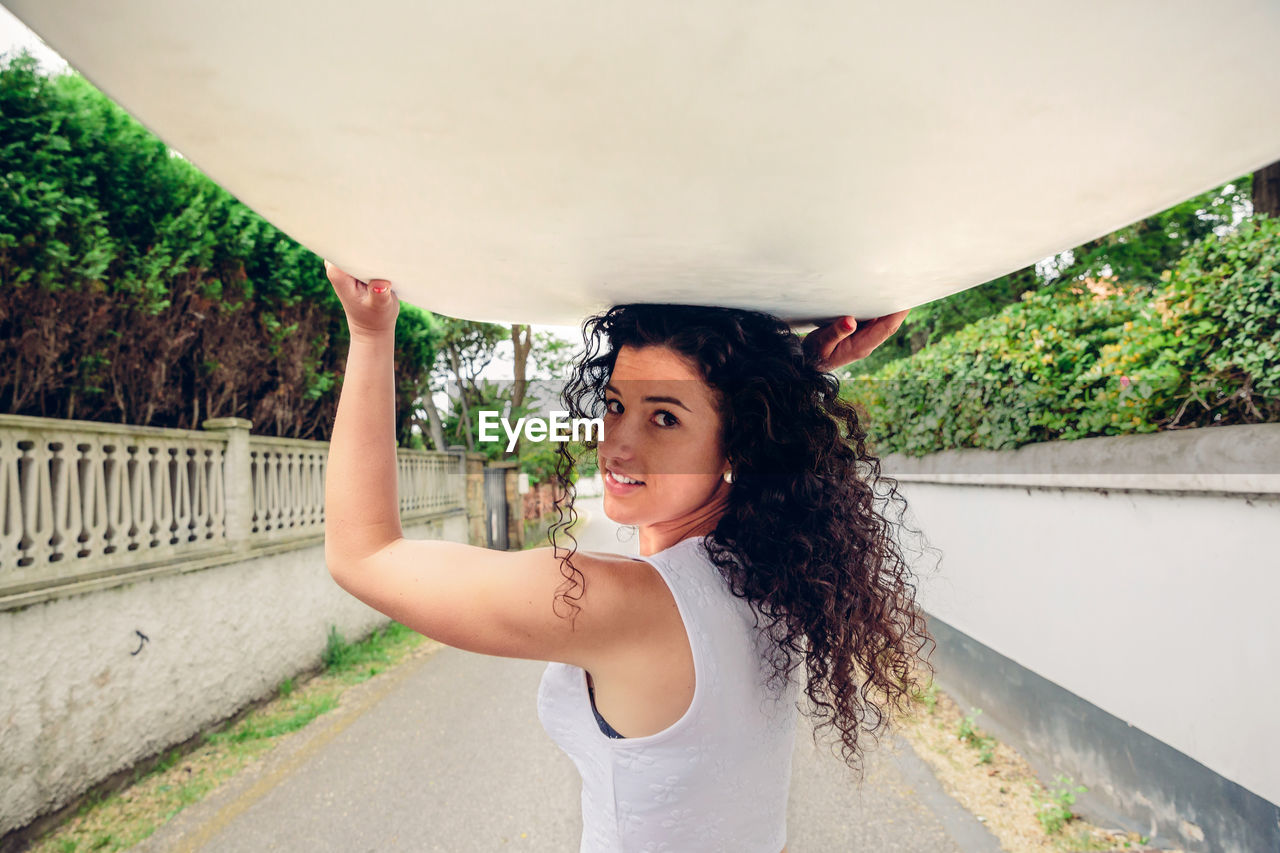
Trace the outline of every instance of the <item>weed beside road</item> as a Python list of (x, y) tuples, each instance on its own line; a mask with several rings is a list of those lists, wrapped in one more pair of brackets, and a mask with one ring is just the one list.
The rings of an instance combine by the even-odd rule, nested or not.
[[(1119, 851), (1130, 853), (1157, 849), (1148, 847), (1149, 839), (1139, 834), (1094, 826), (1072, 811), (1076, 793), (1087, 790), (1061, 774), (1057, 778), (1058, 787), (1051, 791), (1042, 785), (1026, 761), (1008, 745), (1001, 743), (976, 725), (982, 710), (975, 708), (965, 715), (952, 699), (930, 682), (925, 689), (914, 691), (914, 713), (897, 719), (895, 728), (911, 745), (915, 753), (928, 764), (948, 794), (970, 812), (996, 836), (1007, 853), (1040, 853), (1044, 851)], [(1176, 850), (1160, 853), (1182, 853)]]
[(148, 771), (136, 770), (131, 784), (122, 790), (107, 794), (91, 791), (69, 819), (33, 843), (31, 853), (73, 853), (123, 850), (144, 840), (189, 804), (197, 802), (275, 745), (279, 737), (302, 728), (317, 717), (337, 707), (340, 696), (347, 689), (405, 660), (415, 650), (427, 643), (433, 650), (441, 645), (394, 621), (359, 642), (348, 642), (331, 626), (320, 670), (281, 682), (273, 698), (204, 732), (196, 749), (186, 752), (171, 748)]

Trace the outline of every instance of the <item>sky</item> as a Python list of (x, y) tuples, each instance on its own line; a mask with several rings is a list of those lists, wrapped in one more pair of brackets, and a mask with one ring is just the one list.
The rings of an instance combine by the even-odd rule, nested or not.
[(6, 52), (15, 51), (25, 46), (35, 55), (46, 72), (56, 73), (66, 68), (67, 64), (57, 53), (50, 48), (33, 32), (5, 8), (0, 7), (0, 51)]
[[(39, 60), (42, 70), (53, 75), (68, 68), (68, 63), (8, 10), (0, 5), (0, 52), (15, 52), (25, 47)], [(512, 346), (508, 340), (499, 346), (493, 360), (481, 374), (482, 378), (495, 381), (513, 378)], [(580, 327), (575, 326), (535, 325), (533, 330), (547, 332), (581, 346), (582, 340)]]

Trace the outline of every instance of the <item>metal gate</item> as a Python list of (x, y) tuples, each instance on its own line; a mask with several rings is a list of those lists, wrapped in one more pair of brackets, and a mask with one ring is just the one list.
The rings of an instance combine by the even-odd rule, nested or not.
[(484, 471), (484, 501), (486, 516), (487, 542), (488, 547), (503, 550), (508, 550), (508, 534), (506, 490), (505, 486), (506, 468), (490, 468), (486, 467)]

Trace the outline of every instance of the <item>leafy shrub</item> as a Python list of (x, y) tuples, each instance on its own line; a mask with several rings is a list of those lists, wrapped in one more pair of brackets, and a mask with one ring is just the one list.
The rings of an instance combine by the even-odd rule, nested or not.
[(951, 448), (1010, 449), (1028, 443), (1203, 425), (1280, 420), (1280, 220), (1259, 214), (1223, 236), (1211, 235), (1193, 244), (1159, 286), (1121, 286), (1112, 279), (1073, 281), (1023, 295), (1022, 301), (958, 331), (912, 357), (894, 361), (874, 373), (851, 376), (842, 392), (865, 409), (878, 453), (900, 452), (916, 456)]
[(1200, 241), (1184, 254), (1152, 301), (1125, 328), (1121, 339), (1105, 348), (1087, 379), (1092, 381), (1109, 374), (1121, 374), (1131, 378), (1118, 392), (1095, 402), (1085, 422), (1094, 430), (1104, 430), (1112, 423), (1134, 420), (1166, 428), (1280, 420), (1280, 219), (1259, 214), (1242, 222), (1237, 231), (1221, 238), (1214, 236)]
[[(331, 344), (348, 336), (344, 310), (327, 279), (321, 259), (254, 212), (180, 156), (76, 72), (46, 77), (29, 53), (0, 56), (0, 358), (0, 394), (7, 412), (196, 429), (205, 417), (235, 416), (253, 419), (255, 433), (324, 438), (337, 404), (340, 348)], [(396, 328), (397, 436), (405, 444), (412, 424), (414, 397), (422, 395), (441, 335), (435, 316), (404, 304)]]

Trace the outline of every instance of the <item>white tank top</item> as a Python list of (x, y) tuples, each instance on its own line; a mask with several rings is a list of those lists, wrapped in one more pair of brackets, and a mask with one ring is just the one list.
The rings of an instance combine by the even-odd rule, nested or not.
[(536, 699), (539, 719), (550, 736), (572, 759), (582, 777), (581, 803), (583, 827), (580, 853), (633, 853), (729, 851), (736, 853), (780, 853), (786, 842), (786, 813), (798, 709), (798, 668), (779, 696), (763, 684), (772, 670), (754, 624), (749, 603), (733, 595), (705, 550), (705, 536), (690, 537), (644, 559), (653, 565), (670, 588), (689, 637), (695, 670), (695, 691), (685, 715), (663, 731), (643, 737), (611, 738), (598, 725), (583, 667), (551, 661), (544, 672)]

